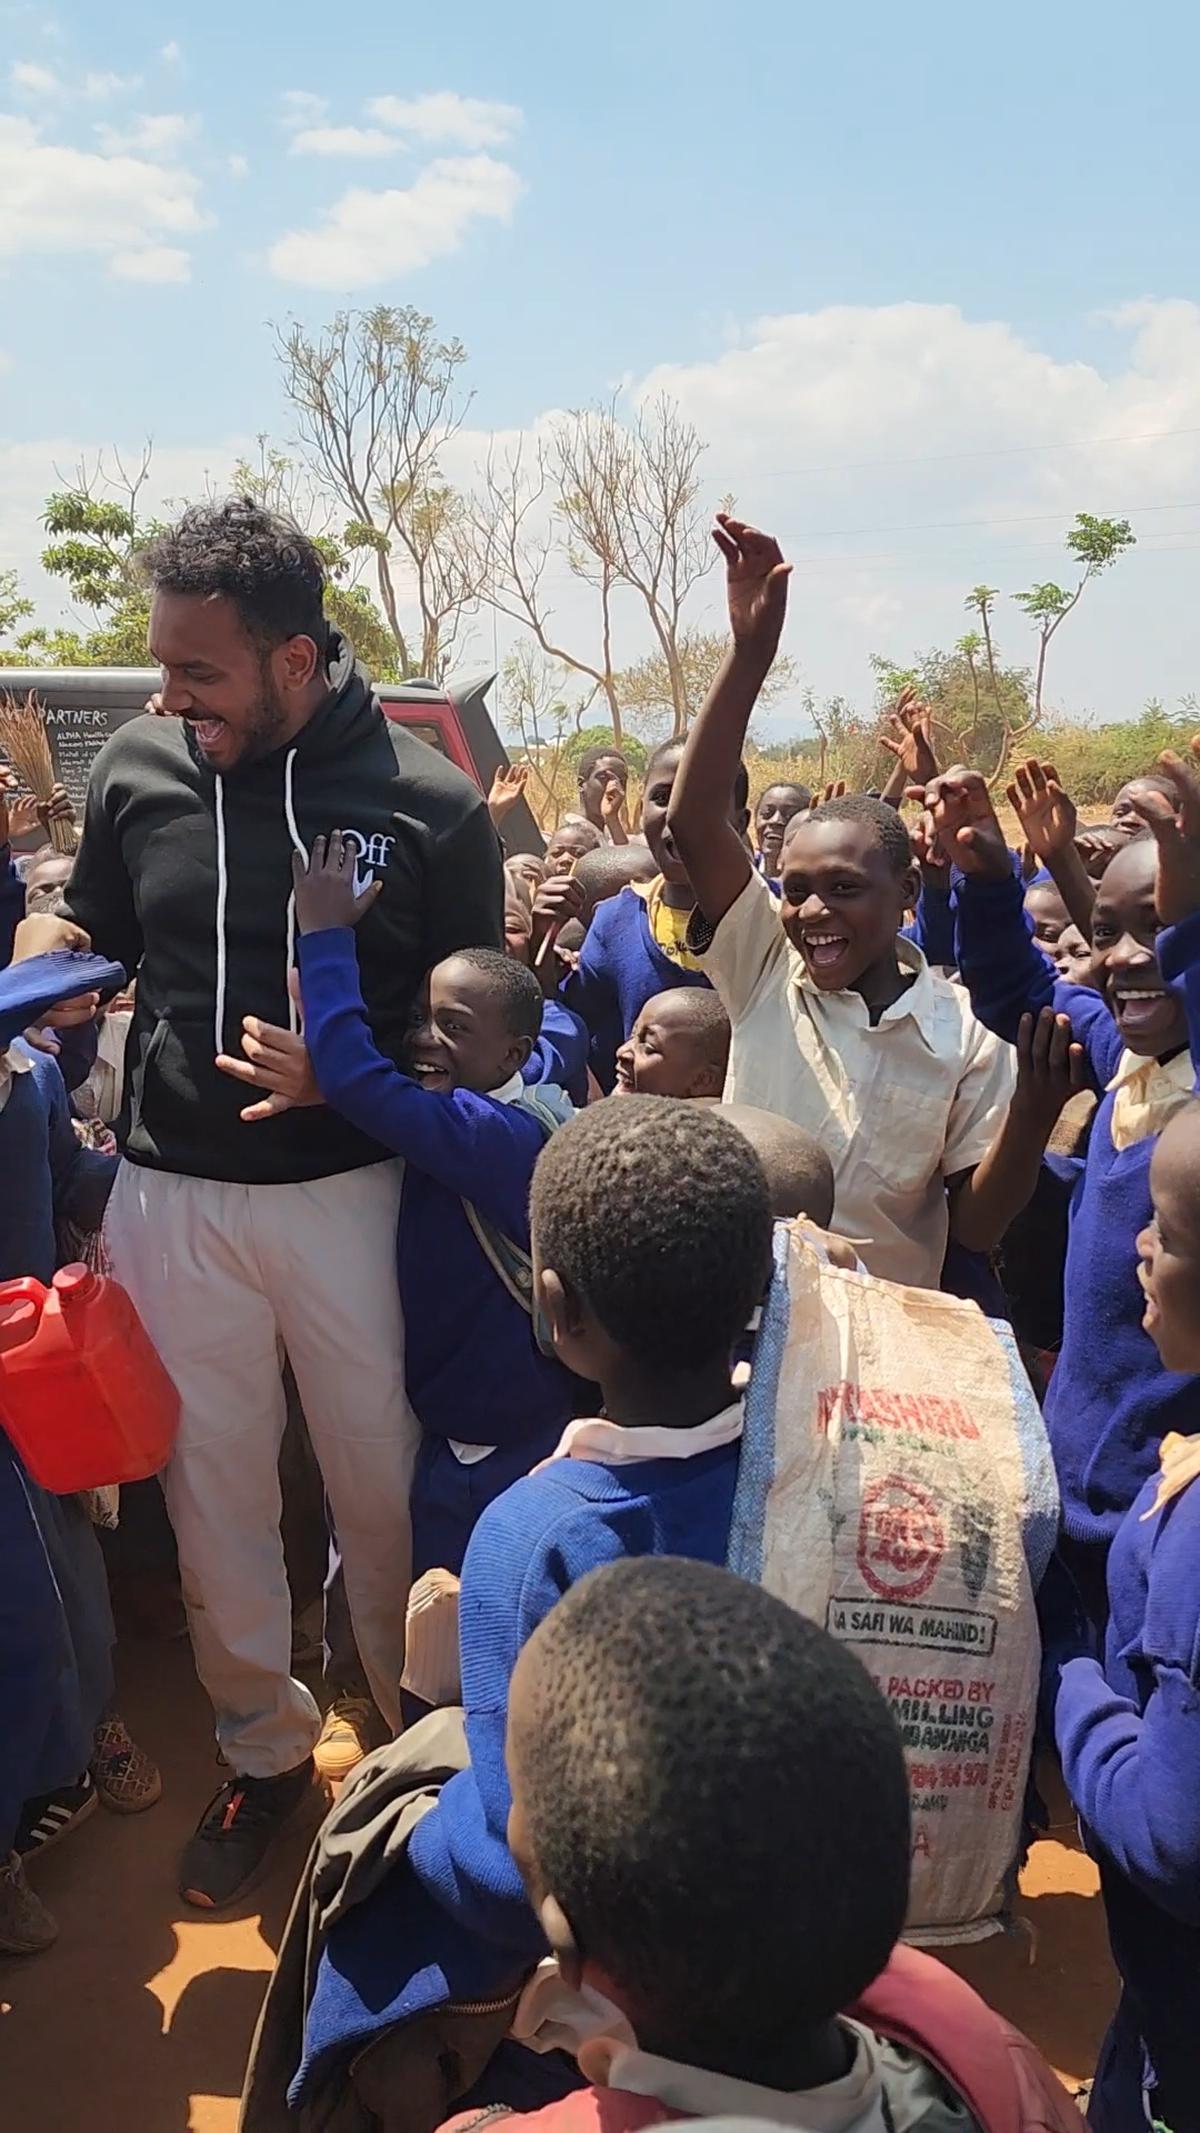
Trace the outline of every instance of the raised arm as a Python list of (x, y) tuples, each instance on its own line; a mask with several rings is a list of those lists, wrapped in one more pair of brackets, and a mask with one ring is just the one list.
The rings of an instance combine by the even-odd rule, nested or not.
[(1033, 1196), (1047, 1142), (1067, 1100), (1087, 1085), (1084, 1048), (1072, 1040), (1069, 1018), (1046, 1007), (1038, 1017), (1023, 1016), (1018, 1035), (1018, 1078), (1012, 1100), (990, 1148), (974, 1169), (948, 1182), (951, 1198), (951, 1233), (965, 1250), (991, 1251)]
[(1007, 787), (1007, 797), (1018, 817), (1030, 848), (1049, 872), (1073, 922), (1089, 942), (1095, 890), (1076, 845), (1077, 813), (1053, 766), (1031, 758), (1017, 765), (1012, 780)]
[(689, 875), (700, 911), (712, 927), (718, 925), (743, 891), (752, 871), (750, 856), (730, 817), (730, 795), (739, 767), (749, 719), (776, 653), (786, 611), (787, 578), (790, 571), (774, 539), (724, 514), (719, 514), (713, 535), (726, 561), (731, 645), (689, 735), (674, 786), (668, 816), (668, 827)]
[(914, 687), (903, 690), (886, 722), (888, 730), (880, 734), (880, 744), (893, 758), (893, 768), (881, 793), (880, 798), (899, 810), (910, 788), (928, 785), (938, 774), (939, 766), (932, 742), (932, 715), (928, 706), (920, 701)]

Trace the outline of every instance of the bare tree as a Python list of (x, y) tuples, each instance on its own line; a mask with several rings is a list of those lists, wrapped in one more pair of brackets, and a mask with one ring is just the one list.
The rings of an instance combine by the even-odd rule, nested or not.
[[(672, 401), (663, 396), (626, 425), (614, 407), (572, 412), (553, 425), (547, 438), (487, 465), (474, 519), (483, 599), (530, 630), (545, 653), (588, 677), (605, 697), (615, 737), (622, 737), (622, 712), (613, 655), (614, 602), (619, 593), (639, 601), (655, 637), (669, 694), (672, 733), (683, 733), (695, 708), (683, 614), (689, 595), (714, 560), (698, 472), (704, 445)], [(563, 642), (547, 592), (547, 564), (556, 552), (564, 555), (569, 571), (597, 594), (596, 634), (589, 652)]]
[(521, 639), (505, 660), (502, 673), (501, 704), (506, 726), (518, 741), (543, 797), (542, 815), (553, 817), (560, 805), (565, 752), (572, 737), (581, 730), (584, 716), (595, 692), (589, 689), (573, 702), (569, 700), (570, 669), (546, 657), (529, 637)]
[[(681, 628), (675, 641), (674, 665), (669, 665), (662, 651), (652, 651), (617, 674), (616, 683), (627, 727), (650, 740), (679, 735), (702, 704), (728, 651), (728, 632)], [(797, 686), (797, 664), (788, 656), (778, 654), (758, 698), (759, 706), (764, 709), (779, 701)], [(684, 728), (678, 724), (677, 693), (681, 683), (685, 709)]]
[[(457, 377), (466, 354), (458, 340), (440, 340), (432, 321), (412, 307), (379, 306), (362, 313), (342, 312), (315, 338), (296, 323), (276, 331), (276, 349), (287, 395), (297, 418), (300, 444), (316, 481), (348, 517), (340, 536), (344, 547), (372, 553), (379, 597), (405, 676), (421, 670), (440, 680), (451, 663), (466, 620), (478, 607), (479, 587), (461, 499), (441, 476), (441, 454), (464, 420), (470, 397), (458, 394)], [(403, 622), (397, 567), (410, 576), (420, 617), (420, 646)]]

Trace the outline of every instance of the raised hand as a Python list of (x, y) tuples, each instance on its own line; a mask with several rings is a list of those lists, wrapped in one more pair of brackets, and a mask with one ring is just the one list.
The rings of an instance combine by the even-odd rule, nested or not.
[(14, 838), (26, 835), (38, 827), (38, 803), (32, 794), (22, 794), (19, 789), (19, 781), (13, 770), (3, 769), (0, 773), (0, 845), (7, 844)]
[(837, 779), (826, 783), (822, 789), (814, 793), (810, 801), (808, 811), (810, 815), (815, 813), (823, 806), (833, 799), (839, 799), (846, 796), (848, 789), (847, 780)]
[(487, 801), (488, 810), (494, 825), (498, 830), (523, 796), (530, 776), (530, 767), (526, 762), (499, 766), (493, 778)]
[(1069, 1016), (1044, 1007), (1036, 1017), (1030, 1012), (1021, 1017), (1017, 1037), (1018, 1073), (1012, 1106), (1034, 1127), (1048, 1135), (1070, 1098), (1088, 1086), (1084, 1047), (1072, 1040)]
[(1166, 795), (1147, 788), (1141, 796), (1130, 795), (1131, 804), (1153, 834), (1157, 845), (1156, 907), (1161, 923), (1172, 926), (1200, 910), (1200, 733), (1191, 739), (1187, 759), (1172, 751), (1162, 752), (1157, 765), (1176, 784), (1180, 795), (1178, 815)]
[(298, 852), (293, 854), (292, 866), (297, 921), (301, 934), (357, 925), (382, 891), (383, 883), (376, 877), (357, 895), (354, 888), (355, 852), (341, 830), (334, 830), (328, 838), (316, 837), (307, 863)]
[(929, 707), (920, 700), (914, 687), (903, 690), (887, 720), (887, 731), (880, 734), (880, 745), (895, 758), (909, 780), (924, 785), (938, 774), (938, 764), (932, 741), (932, 714)]
[(732, 637), (738, 649), (759, 654), (768, 665), (775, 655), (786, 612), (787, 582), (792, 566), (784, 562), (777, 540), (724, 513), (717, 513), (712, 535), (726, 561), (728, 606)]
[[(614, 774), (607, 778), (600, 798), (599, 809), (602, 821), (610, 833), (625, 831), (624, 809), (626, 794), (621, 779)], [(622, 837), (617, 841), (628, 841)]]
[(1012, 861), (983, 775), (958, 765), (921, 788), (914, 788), (908, 796), (923, 803), (931, 832), (948, 859), (966, 875), (982, 879), (1003, 879), (1011, 873)]
[(1053, 765), (1030, 758), (1016, 766), (1012, 780), (1006, 789), (1008, 799), (1019, 819), (1027, 842), (1036, 856), (1045, 864), (1053, 857), (1070, 849), (1074, 843), (1077, 829), (1077, 812), (1073, 802), (1063, 788)]

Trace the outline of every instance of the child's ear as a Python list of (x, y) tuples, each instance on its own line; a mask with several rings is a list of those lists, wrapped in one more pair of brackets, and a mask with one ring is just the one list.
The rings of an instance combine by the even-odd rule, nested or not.
[(535, 1281), (537, 1300), (548, 1327), (552, 1341), (556, 1346), (582, 1330), (582, 1317), (578, 1300), (571, 1289), (553, 1269), (542, 1267), (537, 1270)]
[(900, 890), (905, 910), (914, 910), (922, 890), (922, 880), (919, 866), (915, 864), (906, 869), (900, 880)]
[(528, 1060), (533, 1049), (533, 1039), (523, 1036), (513, 1040), (509, 1053), (509, 1057), (512, 1063), (511, 1072), (520, 1072)]
[(726, 1069), (708, 1061), (696, 1071), (692, 1084), (687, 1092), (690, 1099), (719, 1098), (723, 1093), (726, 1076)]
[(582, 1983), (583, 1961), (570, 1922), (554, 1893), (548, 1893), (538, 1904), (538, 1918), (565, 1983), (572, 1989), (578, 1991)]

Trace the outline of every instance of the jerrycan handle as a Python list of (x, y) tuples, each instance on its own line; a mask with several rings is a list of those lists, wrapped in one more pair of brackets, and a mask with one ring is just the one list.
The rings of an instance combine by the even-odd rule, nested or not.
[(32, 1338), (40, 1322), (43, 1307), (49, 1292), (35, 1277), (24, 1276), (0, 1284), (0, 1352), (22, 1346)]

